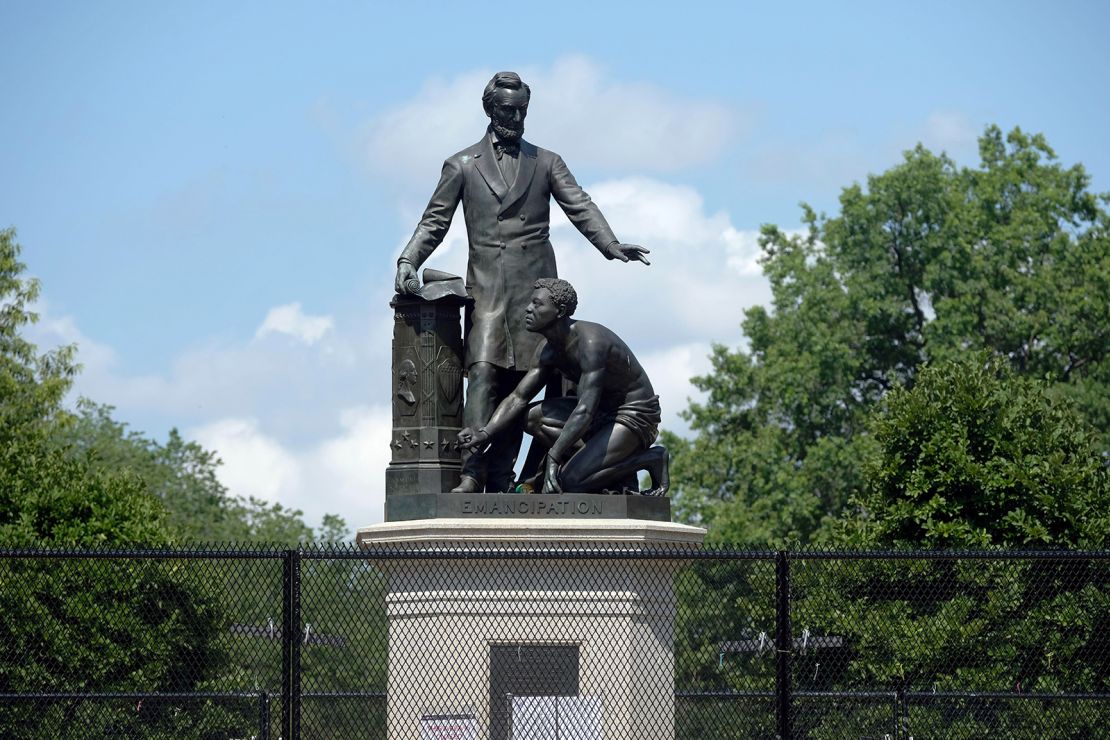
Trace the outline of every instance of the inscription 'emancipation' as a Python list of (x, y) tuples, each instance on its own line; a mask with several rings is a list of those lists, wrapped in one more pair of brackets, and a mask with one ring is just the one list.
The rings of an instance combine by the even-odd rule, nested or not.
[(601, 516), (603, 512), (602, 502), (576, 501), (534, 501), (525, 499), (521, 500), (477, 500), (466, 498), (461, 503), (461, 514), (503, 515), (510, 514), (536, 516), (550, 515), (559, 516)]

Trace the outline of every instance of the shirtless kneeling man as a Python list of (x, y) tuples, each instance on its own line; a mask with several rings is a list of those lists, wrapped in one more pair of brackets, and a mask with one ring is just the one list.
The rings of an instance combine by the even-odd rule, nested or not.
[[(543, 335), (546, 341), (538, 349), (539, 358), (510, 395), (501, 402), (484, 428), (465, 428), (457, 435), (463, 447), (477, 451), (485, 447), (492, 436), (510, 428), (526, 412), (526, 430), (548, 450), (543, 476), (543, 493), (597, 492), (616, 487), (642, 469), (651, 475), (652, 487), (644, 495), (663, 496), (669, 489), (668, 453), (662, 446), (653, 446), (661, 418), (659, 401), (643, 368), (629, 348), (615, 333), (600, 324), (571, 319), (577, 304), (577, 294), (569, 282), (554, 277), (536, 280), (531, 300), (525, 312), (525, 328)], [(530, 405), (531, 400), (557, 372), (577, 386), (577, 395), (561, 397)]]

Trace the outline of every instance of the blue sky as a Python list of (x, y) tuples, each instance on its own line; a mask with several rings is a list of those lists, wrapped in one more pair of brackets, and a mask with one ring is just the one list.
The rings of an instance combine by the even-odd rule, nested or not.
[[(969, 165), (976, 161), (975, 137), (990, 123), (1045, 133), (1064, 163), (1084, 162), (1098, 191), (1110, 190), (1108, 5), (1100, 3), (766, 3), (483, 3), (12, 2), (0, 4), (0, 164), (0, 226), (16, 226), (30, 272), (45, 284), (35, 338), (43, 347), (76, 340), (85, 367), (77, 391), (118, 408), (117, 417), (158, 437), (174, 426), (221, 452), (228, 486), (304, 509), (311, 519), (334, 510), (355, 526), (379, 520), (388, 429), (388, 303), (395, 255), (413, 229), (445, 158), (482, 135), (481, 88), (494, 70), (517, 69), (534, 88), (525, 137), (562, 154), (622, 238), (653, 249), (651, 268), (605, 263), (564, 223), (552, 229), (562, 271), (583, 293), (580, 315), (613, 325), (643, 358), (662, 397), (666, 425), (681, 432), (689, 375), (703, 371), (710, 342), (738, 343), (742, 309), (769, 297), (756, 265), (755, 233), (762, 222), (797, 227), (800, 201), (834, 212), (839, 188), (889, 167), (918, 140)], [(464, 234), (457, 228), (428, 265), (461, 273), (465, 264)]]

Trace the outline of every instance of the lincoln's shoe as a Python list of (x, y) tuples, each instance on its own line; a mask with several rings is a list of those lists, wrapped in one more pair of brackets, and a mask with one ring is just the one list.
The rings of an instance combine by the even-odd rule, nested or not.
[(478, 480), (470, 476), (463, 475), (459, 485), (451, 490), (452, 493), (475, 493), (481, 491), (481, 486)]

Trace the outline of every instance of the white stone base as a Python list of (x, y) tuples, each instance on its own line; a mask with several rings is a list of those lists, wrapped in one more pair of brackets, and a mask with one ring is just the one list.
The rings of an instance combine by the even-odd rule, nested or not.
[[(673, 626), (675, 607), (672, 578), (683, 562), (680, 551), (700, 546), (706, 530), (679, 524), (635, 520), (441, 519), (385, 523), (358, 530), (357, 543), (369, 549), (392, 545), (434, 553), (458, 549), (458, 556), (376, 560), (388, 573), (387, 615), (389, 622), (388, 737), (419, 739), (419, 718), (424, 715), (475, 714), (481, 738), (487, 738), (490, 725), (490, 645), (572, 645), (579, 649), (579, 695), (601, 697), (605, 738), (673, 738)], [(562, 548), (574, 543), (623, 549), (674, 548), (674, 558), (579, 559), (562, 557), (469, 559), (464, 550), (493, 544), (525, 546), (531, 551), (546, 544)]]

